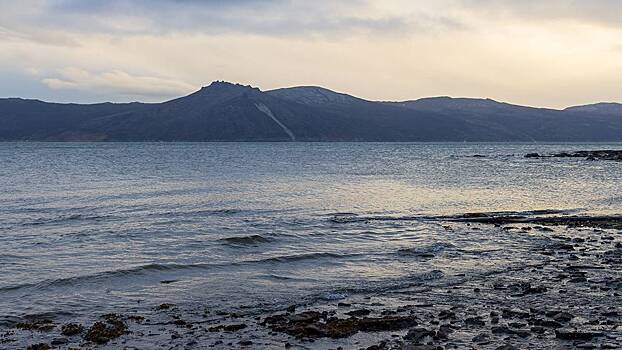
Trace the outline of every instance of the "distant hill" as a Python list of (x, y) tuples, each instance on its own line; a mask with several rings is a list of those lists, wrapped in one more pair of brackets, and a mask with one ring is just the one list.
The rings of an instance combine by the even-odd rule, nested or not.
[(61, 104), (21, 99), (0, 99), (0, 141), (227, 141), (414, 141), (426, 142), (469, 141), (622, 141), (622, 104), (600, 104), (573, 107), (563, 110), (525, 107), (484, 99), (439, 97), (399, 102), (380, 102), (370, 101), (318, 87), (296, 87), (265, 91), (248, 86), (223, 82), (215, 82), (190, 95), (162, 103), (94, 104)]
[(587, 105), (570, 107), (565, 109), (566, 111), (579, 112), (585, 112), (607, 114), (611, 114), (622, 115), (622, 104), (618, 103), (598, 103), (594, 104)]

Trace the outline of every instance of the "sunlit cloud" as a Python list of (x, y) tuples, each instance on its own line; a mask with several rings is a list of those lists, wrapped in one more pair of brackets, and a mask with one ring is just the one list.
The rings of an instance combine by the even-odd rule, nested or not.
[(136, 76), (120, 70), (116, 70), (94, 74), (85, 70), (73, 67), (68, 67), (58, 72), (58, 76), (45, 78), (40, 81), (52, 89), (92, 90), (115, 95), (141, 96), (150, 97), (164, 97), (174, 95), (180, 95), (189, 93), (195, 88), (191, 85), (180, 81), (158, 77), (142, 76)]

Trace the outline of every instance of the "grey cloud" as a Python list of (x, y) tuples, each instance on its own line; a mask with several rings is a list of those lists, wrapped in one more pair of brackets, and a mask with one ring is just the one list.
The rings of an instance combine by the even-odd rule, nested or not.
[(445, 17), (434, 17), (404, 13), (380, 16), (368, 10), (373, 2), (369, 0), (346, 0), (342, 1), (318, 0), (313, 1), (297, 0), (230, 0), (226, 1), (208, 0), (203, 1), (195, 0), (89, 0), (38, 0), (38, 6), (33, 9), (19, 2), (8, 4), (13, 10), (11, 15), (0, 16), (0, 24), (6, 27), (27, 29), (36, 25), (47, 29), (120, 35), (144, 34), (153, 35), (180, 32), (186, 33), (219, 34), (229, 33), (274, 36), (299, 36), (314, 35), (345, 36), (353, 34), (384, 33), (402, 33), (408, 31), (421, 31), (458, 28), (458, 20)]
[(541, 20), (574, 20), (588, 23), (622, 28), (622, 1), (616, 0), (503, 0), (461, 0), (459, 1), (465, 8), (473, 10), (518, 17), (522, 19)]

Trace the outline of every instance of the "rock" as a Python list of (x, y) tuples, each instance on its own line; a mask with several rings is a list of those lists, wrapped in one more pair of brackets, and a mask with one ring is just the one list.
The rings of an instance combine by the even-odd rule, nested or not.
[(266, 325), (276, 332), (280, 332), (301, 338), (342, 338), (347, 337), (361, 331), (369, 332), (390, 331), (400, 330), (410, 327), (416, 326), (417, 322), (414, 318), (406, 316), (385, 316), (376, 318), (370, 317), (356, 318), (358, 317), (352, 317), (348, 319), (330, 318), (326, 315), (311, 311), (295, 315), (274, 315), (266, 318), (262, 324)]
[(453, 330), (450, 325), (441, 325), (437, 331), (436, 333), (436, 337), (440, 339), (447, 339), (449, 336), (453, 331)]
[(562, 322), (567, 322), (571, 321), (574, 317), (575, 316), (567, 312), (559, 312), (552, 316), (552, 317), (555, 321)]
[(47, 344), (45, 343), (39, 343), (37, 344), (30, 345), (25, 349), (30, 350), (48, 350), (52, 348)]
[(241, 340), (238, 344), (241, 346), (249, 346), (253, 345), (253, 342), (249, 340)]
[(127, 317), (127, 320), (130, 320), (139, 323), (143, 322), (145, 319), (145, 317), (144, 316), (136, 315), (131, 315)]
[(541, 157), (539, 153), (529, 153), (525, 155), (525, 158), (539, 158)]
[(111, 340), (119, 337), (123, 335), (127, 332), (127, 327), (124, 322), (120, 319), (118, 315), (112, 314), (101, 316), (105, 321), (100, 321), (93, 324), (88, 330), (83, 339), (99, 344), (104, 344)]
[(484, 345), (490, 343), (490, 335), (485, 333), (481, 333), (476, 336), (472, 338), (472, 342), (476, 343), (479, 345)]
[(215, 326), (208, 328), (209, 333), (210, 332), (217, 332), (221, 331), (230, 332), (234, 332), (247, 328), (247, 324), (233, 324), (231, 325), (221, 325)]
[(428, 330), (424, 328), (416, 328), (408, 331), (408, 332), (404, 337), (404, 339), (414, 343), (417, 344), (422, 344), (424, 339), (427, 337), (432, 337), (436, 334), (434, 333), (436, 332)]
[(491, 328), (491, 332), (494, 334), (510, 334), (517, 335), (521, 337), (527, 337), (531, 335), (530, 331), (517, 329), (510, 329), (509, 327), (505, 326), (497, 326)]
[(180, 319), (176, 319), (178, 320), (173, 321), (173, 324), (179, 326), (186, 326), (189, 324), (185, 321)]
[(507, 345), (500, 346), (495, 349), (496, 350), (517, 350), (519, 349), (511, 345), (507, 344)]
[(306, 311), (308, 312), (304, 312), (290, 316), (289, 319), (292, 322), (300, 322), (302, 323), (315, 322), (321, 319), (322, 318), (322, 314), (318, 312), (314, 311)]
[(42, 320), (38, 320), (16, 323), (15, 328), (24, 330), (37, 331), (44, 331), (46, 332), (52, 330), (55, 326), (52, 320), (44, 319)]
[(156, 307), (156, 310), (168, 310), (174, 307), (174, 305), (172, 304), (166, 303), (162, 303)]
[(370, 314), (371, 312), (371, 310), (365, 309), (361, 309), (359, 310), (355, 310), (347, 312), (344, 314), (351, 316), (357, 317), (366, 316)]
[(532, 322), (534, 325), (549, 328), (553, 328), (557, 329), (558, 328), (562, 328), (563, 326), (562, 324), (556, 321), (550, 320), (537, 319), (533, 319)]
[(524, 319), (528, 318), (531, 314), (527, 311), (515, 308), (513, 309), (504, 309), (502, 312), (502, 317), (505, 319), (517, 318)]
[(51, 342), (50, 344), (53, 346), (58, 346), (63, 345), (68, 343), (68, 339), (66, 338), (54, 338)]
[(471, 325), (482, 327), (485, 326), (486, 323), (479, 317), (470, 317), (472, 318), (467, 318), (465, 321), (466, 324)]
[(456, 314), (454, 312), (447, 310), (443, 310), (439, 313), (438, 317), (442, 320), (447, 319), (454, 319), (456, 318)]
[(247, 325), (245, 324), (234, 324), (232, 325), (228, 325), (223, 327), (223, 330), (227, 332), (234, 332), (247, 328)]
[(599, 332), (591, 331), (580, 330), (564, 329), (559, 329), (555, 331), (557, 339), (572, 340), (589, 340), (593, 338), (603, 336), (603, 333)]

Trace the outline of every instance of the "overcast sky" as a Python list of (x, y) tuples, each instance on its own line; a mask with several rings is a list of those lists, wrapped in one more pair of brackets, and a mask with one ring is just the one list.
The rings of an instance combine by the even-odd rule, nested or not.
[(64, 102), (131, 101), (161, 101), (189, 93), (214, 80), (223, 80), (248, 84), (266, 89), (298, 85), (318, 85), (373, 100), (401, 100), (440, 95), (482, 97), (528, 105), (558, 107), (601, 101), (622, 101), (622, 1), (612, 0), (313, 0), (0, 0), (0, 97), (22, 97)]

